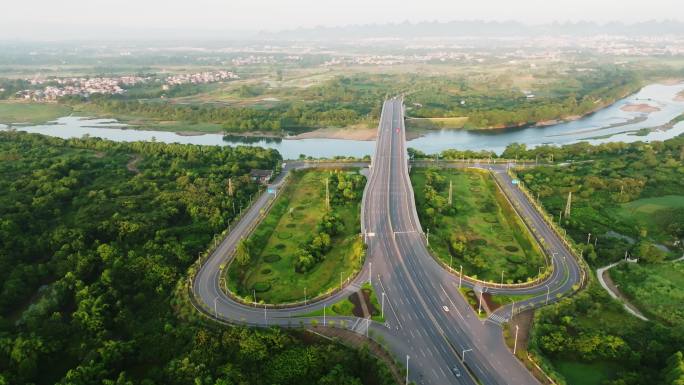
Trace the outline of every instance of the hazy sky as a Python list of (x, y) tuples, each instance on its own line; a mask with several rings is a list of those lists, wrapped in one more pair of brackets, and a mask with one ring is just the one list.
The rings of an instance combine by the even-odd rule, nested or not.
[(634, 22), (655, 19), (684, 19), (681, 0), (445, 0), (186, 0), (5, 0), (0, 15), (0, 38), (72, 37), (81, 33), (86, 37), (90, 34), (116, 35), (125, 31), (150, 29), (157, 30), (239, 30), (244, 31), (275, 30), (322, 25), (333, 25), (435, 20), (443, 21), (471, 19), (496, 20), (515, 20), (534, 24), (565, 20), (614, 21)]

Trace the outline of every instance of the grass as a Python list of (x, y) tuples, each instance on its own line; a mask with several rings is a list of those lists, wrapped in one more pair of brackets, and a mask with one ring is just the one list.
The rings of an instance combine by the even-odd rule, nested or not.
[(648, 316), (660, 320), (668, 325), (679, 326), (684, 326), (684, 310), (681, 306), (684, 301), (684, 262), (666, 262), (658, 264), (623, 264), (610, 270), (611, 277), (623, 293), (629, 297), (630, 301), (634, 304)]
[(272, 209), (254, 232), (258, 239), (266, 239), (260, 252), (244, 270), (235, 264), (231, 264), (228, 270), (228, 280), (230, 290), (252, 301), (252, 289), (260, 282), (269, 282), (269, 288), (256, 294), (257, 300), (267, 303), (283, 303), (301, 301), (306, 297), (312, 298), (339, 285), (340, 278), (347, 279), (354, 271), (359, 261), (355, 260), (353, 251), (362, 246), (362, 240), (359, 236), (360, 210), (359, 204), (336, 205), (334, 209), (344, 224), (344, 231), (332, 238), (332, 247), (323, 260), (307, 273), (299, 273), (295, 271), (295, 253), (316, 231), (317, 226), (326, 211), (325, 206), (325, 178), (331, 171), (317, 170), (292, 174), (290, 183), (282, 190)]
[(667, 195), (658, 197), (640, 199), (625, 203), (621, 205), (615, 210), (618, 217), (626, 222), (635, 222), (638, 227), (649, 229), (649, 235), (660, 242), (665, 242), (670, 241), (666, 235), (667, 230), (662, 228), (663, 227), (659, 219), (661, 213), (665, 210), (684, 208), (684, 195)]
[[(532, 298), (539, 294), (532, 294), (512, 295), (496, 294), (492, 294), (491, 297), (492, 301), (502, 306), (505, 305), (510, 304), (515, 301), (516, 303)], [(517, 303), (516, 308), (518, 308)]]
[[(471, 170), (435, 170), (438, 174), (446, 178), (445, 188), (438, 192), (441, 197), (448, 197), (449, 180), (453, 185), (453, 204), (455, 208), (455, 214), (443, 213), (429, 218), (425, 213), (427, 208), (424, 188), (427, 168), (414, 168), (410, 174), (415, 193), (416, 202), (423, 226), (430, 228), (430, 245), (433, 253), (449, 265), (453, 254), (453, 266), (456, 270), (462, 264), (464, 274), (486, 281), (501, 282), (501, 271), (504, 271), (504, 283), (523, 282), (537, 275), (540, 267), (544, 265), (544, 259), (537, 245), (522, 222), (496, 185), (492, 178), (488, 173)], [(464, 238), (466, 245), (465, 257), (452, 251), (450, 244), (452, 235)]]
[(610, 363), (602, 362), (596, 362), (588, 363), (565, 360), (559, 360), (553, 362), (555, 369), (565, 378), (568, 385), (600, 385), (605, 381), (612, 379), (620, 368), (618, 366)]
[(47, 103), (41, 103), (19, 102), (14, 101), (10, 102), (0, 102), (0, 123), (10, 124), (11, 123), (29, 123), (36, 124), (43, 123), (71, 114), (71, 108), (59, 104)]

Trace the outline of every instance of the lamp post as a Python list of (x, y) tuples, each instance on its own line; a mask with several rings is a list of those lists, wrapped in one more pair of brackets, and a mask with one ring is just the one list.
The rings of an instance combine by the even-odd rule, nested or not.
[(459, 283), (459, 289), (461, 289), (462, 285), (463, 270), (463, 266), (461, 264), (460, 266)]
[(381, 309), (381, 316), (384, 320), (384, 308), (385, 296), (385, 292), (382, 292), (382, 296)]
[(409, 381), (409, 365), (408, 367), (409, 361), (409, 355), (406, 355), (406, 375), (405, 384), (408, 385)]
[(514, 349), (513, 351), (514, 355), (516, 354), (517, 346), (518, 333), (519, 327), (520, 326), (516, 325), (516, 329), (514, 343)]
[(466, 362), (465, 361), (465, 353), (473, 350), (471, 349), (464, 349), (462, 352), (462, 363)]
[(214, 305), (215, 317), (218, 318), (217, 311), (217, 301), (219, 297), (217, 295), (214, 299)]

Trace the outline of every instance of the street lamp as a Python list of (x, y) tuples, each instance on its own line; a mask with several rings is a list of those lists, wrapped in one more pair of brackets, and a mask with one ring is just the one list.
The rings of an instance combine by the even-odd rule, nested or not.
[(502, 270), (501, 275), (501, 287), (503, 287), (504, 274), (504, 270)]
[(464, 349), (462, 352), (462, 363), (466, 362), (465, 361), (465, 353), (473, 350), (471, 349)]
[(405, 384), (408, 385), (409, 381), (409, 365), (408, 367), (409, 361), (409, 355), (406, 355), (406, 375)]
[(385, 292), (382, 292), (382, 296), (381, 309), (381, 317), (384, 318), (384, 308), (385, 296)]
[(519, 327), (517, 324), (516, 327), (515, 337), (514, 344), (514, 349), (513, 351), (514, 355), (516, 354), (517, 346), (518, 333)]
[(217, 311), (217, 301), (219, 297), (217, 295), (214, 299), (214, 303), (215, 317), (218, 318)]
[(547, 285), (546, 284), (547, 289), (546, 304), (548, 304), (550, 292), (550, 287)]
[(459, 283), (459, 288), (460, 290), (462, 285), (463, 271), (463, 267), (464, 266), (460, 265)]

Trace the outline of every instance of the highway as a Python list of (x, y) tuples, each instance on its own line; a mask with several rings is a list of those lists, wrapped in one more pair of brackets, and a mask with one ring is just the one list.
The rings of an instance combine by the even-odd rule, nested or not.
[[(540, 242), (553, 264), (552, 274), (541, 282), (523, 287), (499, 287), (495, 284), (483, 284), (470, 280), (461, 280), (436, 262), (427, 249), (425, 236), (418, 219), (408, 173), (403, 104), (399, 97), (384, 102), (369, 178), (364, 192), (361, 229), (368, 245), (367, 257), (363, 270), (343, 290), (323, 300), (286, 309), (270, 309), (240, 304), (220, 290), (220, 267), (230, 261), (237, 242), (249, 233), (261, 210), (273, 197), (268, 192), (260, 196), (200, 269), (191, 285), (197, 307), (207, 315), (226, 322), (262, 326), (296, 326), (324, 321), (319, 317), (302, 317), (298, 316), (335, 303), (358, 289), (362, 283), (370, 280), (379, 298), (385, 296), (385, 324), (349, 317), (327, 317), (340, 325), (382, 341), (404, 364), (407, 356), (410, 380), (419, 384), (476, 384), (475, 376), (482, 384), (534, 384), (538, 382), (513, 355), (504, 343), (501, 324), (523, 307), (539, 307), (570, 294), (582, 278), (582, 272), (576, 260), (522, 192), (512, 182), (506, 171), (507, 165), (469, 165), (491, 170), (502, 190)], [(459, 284), (482, 291), (536, 295), (515, 305), (500, 308), (486, 319), (480, 319), (457, 290)], [(289, 163), (273, 185), (279, 186), (288, 168), (308, 167), (298, 163)]]

